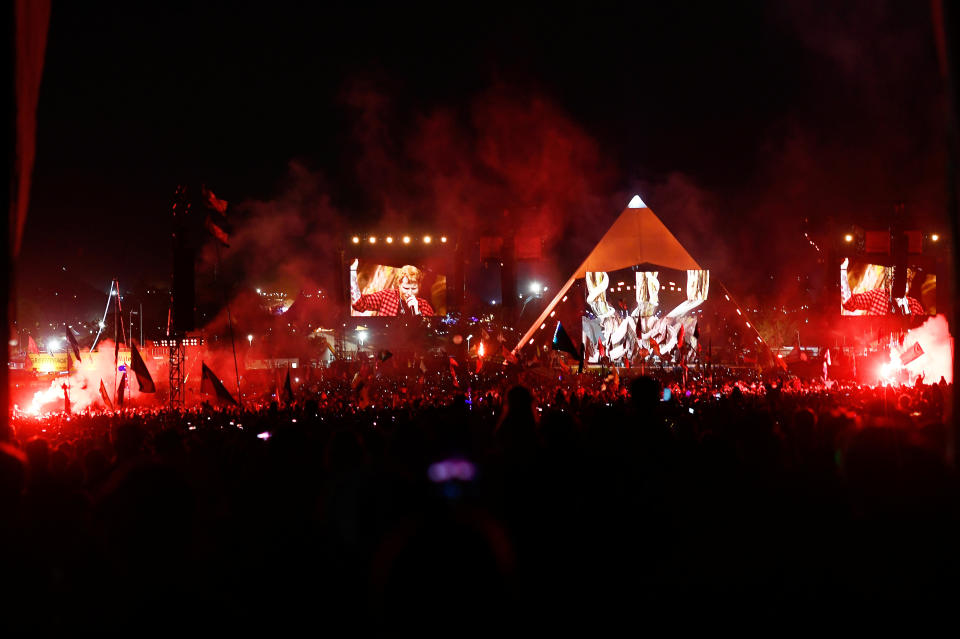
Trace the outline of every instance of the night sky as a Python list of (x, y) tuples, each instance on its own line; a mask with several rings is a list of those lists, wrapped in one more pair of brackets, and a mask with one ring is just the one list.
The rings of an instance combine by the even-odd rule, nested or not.
[(164, 284), (169, 274), (169, 204), (178, 181), (204, 182), (231, 203), (230, 216), (239, 232), (227, 258), (235, 277), (249, 280), (287, 260), (287, 273), (329, 283), (324, 245), (355, 229), (459, 223), (461, 233), (487, 231), (503, 210), (536, 211), (532, 223), (547, 241), (543, 280), (556, 281), (581, 260), (634, 193), (639, 193), (696, 258), (736, 290), (766, 298), (784, 293), (780, 283), (817, 264), (802, 230), (823, 232), (829, 219), (867, 223), (884, 217), (901, 200), (918, 228), (943, 231), (943, 94), (927, 2), (630, 3), (563, 9), (558, 5), (310, 3), (295, 4), (223, 2), (145, 5), (54, 2), (39, 109), (38, 144), (31, 203), (18, 275), (22, 295), (69, 280), (106, 291), (114, 274), (133, 286)]

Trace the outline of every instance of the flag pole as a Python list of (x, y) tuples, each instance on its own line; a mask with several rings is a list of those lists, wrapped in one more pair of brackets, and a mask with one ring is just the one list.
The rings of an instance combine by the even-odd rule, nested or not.
[[(228, 326), (232, 349), (235, 372), (235, 376), (237, 391), (237, 400), (241, 407), (243, 406), (242, 395), (240, 390), (238, 366), (233, 326), (229, 301), (227, 298), (225, 287), (221, 289), (227, 313)], [(219, 242), (215, 242), (216, 260), (215, 278), (220, 269), (220, 246)]]
[[(117, 321), (118, 310), (116, 305), (119, 300), (114, 300), (114, 333), (115, 353), (114, 374), (113, 397), (114, 405), (117, 406), (117, 383), (118, 361), (119, 344), (118, 339), (118, 319)], [(118, 281), (115, 277), (111, 284), (111, 293), (114, 293), (114, 285), (116, 285), (117, 291), (116, 296), (119, 297), (119, 290)]]

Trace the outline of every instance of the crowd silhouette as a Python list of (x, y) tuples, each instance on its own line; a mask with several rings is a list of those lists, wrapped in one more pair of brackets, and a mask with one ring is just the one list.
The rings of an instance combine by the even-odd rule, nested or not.
[(957, 476), (944, 457), (951, 435), (943, 416), (949, 384), (898, 388), (812, 385), (781, 381), (675, 385), (664, 402), (663, 381), (643, 376), (582, 389), (560, 383), (467, 390), (398, 402), (378, 391), (359, 407), (358, 390), (342, 384), (305, 391), (287, 406), (269, 402), (255, 409), (132, 410), (14, 417), (0, 438), (0, 570), (8, 587), (3, 625), (24, 632), (89, 628), (146, 631), (195, 629), (292, 631), (349, 628), (359, 634), (394, 634), (402, 629), (467, 634), (492, 630), (600, 628), (628, 623), (638, 631), (657, 621), (679, 630), (741, 624), (782, 631), (792, 623), (843, 615), (851, 620), (949, 616), (957, 590)]

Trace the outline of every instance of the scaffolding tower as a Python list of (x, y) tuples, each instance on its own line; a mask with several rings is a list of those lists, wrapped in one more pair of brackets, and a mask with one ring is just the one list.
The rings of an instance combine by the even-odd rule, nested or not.
[(181, 336), (173, 336), (168, 345), (169, 367), (169, 407), (172, 409), (181, 409), (185, 404), (185, 397), (184, 380), (185, 372), (184, 368), (185, 358), (185, 348), (183, 340)]

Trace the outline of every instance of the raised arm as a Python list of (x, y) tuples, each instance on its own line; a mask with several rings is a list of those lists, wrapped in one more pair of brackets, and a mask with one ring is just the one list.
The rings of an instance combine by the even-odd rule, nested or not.
[(852, 295), (849, 285), (847, 274), (847, 269), (849, 262), (849, 258), (844, 258), (844, 259), (841, 265), (840, 274), (841, 298), (842, 304), (846, 304)]
[(350, 266), (350, 284), (351, 304), (355, 304), (359, 301), (361, 294), (358, 283), (357, 276), (358, 259), (354, 259)]

